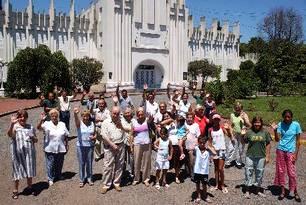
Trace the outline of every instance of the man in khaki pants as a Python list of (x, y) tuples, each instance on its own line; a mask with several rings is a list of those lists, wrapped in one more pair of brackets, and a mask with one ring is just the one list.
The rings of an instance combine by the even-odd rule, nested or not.
[(104, 149), (103, 172), (103, 176), (102, 180), (103, 186), (101, 190), (101, 194), (105, 194), (112, 184), (117, 191), (122, 191), (120, 186), (121, 178), (123, 172), (124, 162), (125, 147), (124, 142), (124, 133), (125, 131), (122, 125), (120, 117), (120, 108), (116, 106), (112, 108), (111, 114), (111, 118), (107, 119), (103, 121), (101, 127), (102, 127), (101, 132), (104, 144)]

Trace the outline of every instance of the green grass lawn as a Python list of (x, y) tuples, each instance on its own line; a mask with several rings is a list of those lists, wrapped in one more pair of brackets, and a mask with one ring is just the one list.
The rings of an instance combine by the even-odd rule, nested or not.
[[(256, 115), (260, 115), (263, 119), (265, 124), (268, 124), (274, 121), (278, 122), (282, 119), (281, 115), (284, 109), (291, 109), (293, 113), (293, 118), (301, 124), (303, 131), (306, 131), (306, 96), (295, 96), (293, 97), (259, 97), (255, 99), (239, 100), (244, 106), (244, 111), (249, 115), (250, 121)], [(218, 111), (225, 117), (229, 117), (233, 111), (233, 107), (227, 107), (224, 105), (218, 105), (217, 107)], [(270, 107), (268, 101), (273, 99), (279, 104), (274, 112), (270, 111)]]

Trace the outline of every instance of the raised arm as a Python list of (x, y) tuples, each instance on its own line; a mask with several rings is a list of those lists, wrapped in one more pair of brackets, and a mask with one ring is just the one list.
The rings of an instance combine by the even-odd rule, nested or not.
[(118, 83), (117, 86), (116, 91), (116, 95), (118, 99), (120, 99), (120, 95), (119, 90), (120, 83)]
[(46, 116), (44, 112), (43, 111), (40, 115), (40, 119), (38, 123), (37, 128), (38, 130), (42, 130), (42, 128), (43, 130), (42, 125), (45, 120)]
[(275, 138), (274, 138), (276, 142), (280, 142), (279, 141), (281, 137), (281, 135), (280, 137), (277, 130), (278, 126), (274, 121), (271, 125), (272, 129), (273, 129)]
[(74, 110), (74, 115), (75, 123), (77, 128), (80, 128), (80, 120), (78, 115), (80, 111), (79, 108), (75, 107)]
[(14, 125), (18, 122), (18, 120), (16, 116), (13, 116), (11, 117), (10, 126), (7, 132), (7, 133), (10, 138), (13, 138), (15, 135)]
[(87, 93), (85, 92), (87, 91), (83, 91), (82, 96), (80, 100), (80, 101), (83, 106), (85, 102), (84, 103), (84, 98)]
[(170, 83), (168, 83), (167, 86), (167, 95), (169, 100), (171, 100), (170, 89)]

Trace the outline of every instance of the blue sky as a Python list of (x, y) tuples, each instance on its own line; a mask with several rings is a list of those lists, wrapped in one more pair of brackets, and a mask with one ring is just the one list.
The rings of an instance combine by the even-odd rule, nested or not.
[[(208, 26), (210, 25), (212, 18), (216, 18), (220, 20), (229, 20), (230, 25), (236, 21), (240, 21), (241, 28), (242, 42), (247, 42), (252, 37), (258, 35), (257, 26), (270, 9), (276, 7), (291, 7), (297, 10), (302, 16), (304, 20), (303, 26), (304, 36), (304, 43), (306, 40), (306, 0), (185, 0), (187, 6), (190, 10), (190, 14), (194, 15), (195, 25), (199, 22), (200, 16), (205, 16)], [(70, 0), (54, 0), (57, 11), (60, 11), (68, 13)], [(34, 0), (35, 10), (38, 11), (43, 11), (47, 12), (49, 7), (49, 0)], [(25, 8), (27, 5), (28, 0), (9, 0), (12, 2), (13, 8), (21, 10)], [(87, 8), (92, 0), (75, 0), (76, 11), (79, 11), (83, 8)]]

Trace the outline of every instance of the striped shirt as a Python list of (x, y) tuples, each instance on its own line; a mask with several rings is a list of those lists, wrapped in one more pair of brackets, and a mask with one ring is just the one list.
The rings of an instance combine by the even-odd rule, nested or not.
[(16, 123), (13, 128), (15, 135), (11, 140), (10, 146), (12, 159), (13, 171), (12, 176), (14, 180), (20, 180), (24, 178), (32, 177), (36, 176), (36, 153), (34, 144), (31, 138), (35, 136), (35, 130), (33, 126), (29, 124), (27, 124), (23, 127), (18, 123)]

